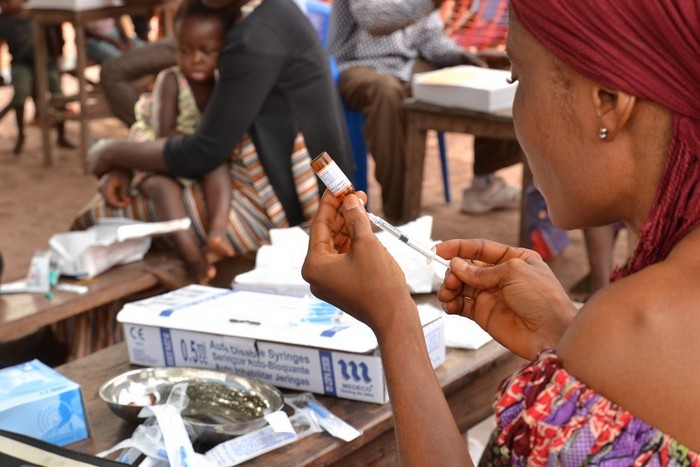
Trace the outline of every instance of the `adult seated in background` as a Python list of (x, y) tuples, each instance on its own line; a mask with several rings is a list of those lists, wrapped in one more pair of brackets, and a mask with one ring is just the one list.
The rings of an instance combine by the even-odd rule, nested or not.
[[(473, 319), (503, 345), (531, 362), (502, 384), (495, 402), (497, 426), (482, 463), (493, 465), (700, 465), (700, 374), (696, 370), (700, 357), (695, 330), (700, 329), (700, 259), (700, 116), (699, 7), (697, 2), (654, 2), (591, 0), (586, 2), (511, 0), (512, 16), (507, 46), (514, 79), (519, 81), (513, 109), (516, 132), (554, 223), (565, 229), (605, 226), (620, 220), (640, 239), (629, 264), (615, 275), (614, 280), (577, 311), (556, 277), (535, 252), (483, 240), (450, 240), (437, 246), (437, 254), (452, 261), (438, 296), (447, 312)], [(399, 268), (377, 239), (357, 197), (349, 194), (342, 203), (326, 193), (311, 228), (309, 251), (303, 270), (313, 293), (367, 323), (377, 335), (394, 415), (400, 460), (405, 465), (471, 465), (467, 450), (430, 362), (418, 314)]]
[(129, 36), (120, 19), (114, 18), (104, 18), (88, 22), (85, 26), (85, 32), (86, 36), (85, 49), (87, 57), (99, 63), (102, 63), (111, 58), (116, 57), (135, 48), (142, 46), (145, 42), (136, 36)]
[[(480, 60), (447, 37), (439, 12), (433, 11), (426, 16), (424, 8), (412, 6), (422, 0), (413, 0), (400, 5), (382, 0), (334, 0), (329, 33), (329, 53), (335, 57), (340, 72), (339, 87), (343, 101), (348, 108), (360, 111), (367, 116), (364, 132), (368, 148), (375, 161), (375, 176), (382, 189), (383, 211), (386, 217), (394, 221), (406, 221), (402, 217), (406, 144), (406, 117), (401, 105), (403, 100), (410, 95), (411, 78), (414, 73), (463, 64), (484, 65)], [(478, 138), (475, 143), (474, 181), (471, 188), (465, 191), (464, 212), (482, 214), (498, 208), (517, 208), (520, 204), (520, 190), (506, 185), (503, 180), (493, 175), (496, 170), (520, 162), (520, 153), (517, 144), (492, 139)]]
[[(231, 164), (233, 197), (228, 236), (238, 254), (253, 250), (268, 240), (270, 228), (298, 225), (310, 219), (318, 203), (318, 190), (306, 146), (314, 155), (327, 150), (346, 173), (352, 173), (353, 165), (339, 98), (329, 69), (327, 55), (313, 27), (295, 4), (288, 0), (263, 0), (253, 9), (243, 9), (244, 0), (230, 0), (225, 2), (202, 1), (204, 5), (216, 3), (215, 8), (227, 8), (235, 18), (234, 25), (225, 37), (219, 60), (219, 81), (193, 135), (172, 137), (151, 142), (109, 141), (92, 148), (88, 159), (92, 173), (99, 177), (101, 197), (80, 216), (75, 227), (83, 227), (104, 215), (111, 215), (117, 208), (122, 215), (143, 220), (153, 219), (149, 201), (138, 195), (128, 193), (133, 168), (181, 177), (198, 178), (225, 162), (234, 154)], [(201, 222), (201, 191), (198, 184), (181, 190), (197, 236), (206, 241), (206, 224)], [(240, 143), (246, 133), (252, 141)], [(245, 233), (246, 243), (235, 241)]]

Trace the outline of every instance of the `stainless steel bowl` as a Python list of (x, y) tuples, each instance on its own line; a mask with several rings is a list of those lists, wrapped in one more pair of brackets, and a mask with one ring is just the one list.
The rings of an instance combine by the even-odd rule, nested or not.
[(156, 367), (133, 370), (122, 374), (103, 384), (99, 390), (99, 395), (116, 415), (132, 423), (143, 421), (137, 416), (144, 406), (165, 403), (174, 385), (181, 382), (188, 382), (187, 394), (190, 400), (188, 405), (182, 412), (183, 419), (191, 426), (196, 436), (195, 441), (210, 444), (214, 444), (251, 431), (265, 425), (264, 415), (281, 409), (284, 404), (282, 395), (278, 389), (258, 380), (229, 373), (197, 368), (167, 367)]

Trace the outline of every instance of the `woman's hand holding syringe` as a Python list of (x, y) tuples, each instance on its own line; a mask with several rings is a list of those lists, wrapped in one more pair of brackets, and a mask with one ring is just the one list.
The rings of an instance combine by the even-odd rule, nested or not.
[[(326, 186), (332, 193), (335, 197), (340, 198), (355, 191), (351, 181), (347, 177), (340, 169), (326, 152), (323, 152), (312, 161), (311, 166)], [(416, 251), (427, 258), (428, 265), (433, 261), (437, 262), (447, 268), (449, 268), (449, 261), (437, 255), (434, 250), (414, 241), (401, 231), (388, 222), (372, 213), (366, 212), (372, 224), (389, 233)]]

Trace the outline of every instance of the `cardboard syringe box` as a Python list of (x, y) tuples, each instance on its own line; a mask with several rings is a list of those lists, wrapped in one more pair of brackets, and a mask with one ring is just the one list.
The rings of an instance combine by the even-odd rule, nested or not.
[(448, 107), (461, 108), (484, 112), (492, 112), (511, 108), (513, 104), (517, 83), (507, 83), (510, 76), (510, 71), (461, 65), (423, 73), (415, 74), (412, 83), (412, 95), (416, 100)]
[[(258, 379), (274, 386), (368, 402), (383, 403), (389, 401), (376, 338), (370, 328), (334, 307), (315, 298), (286, 296), (193, 285), (172, 292), (127, 304), (116, 317), (123, 325), (130, 361), (135, 364), (149, 366), (183, 366), (211, 368)], [(421, 310), (421, 320), (432, 364), (436, 368), (446, 360), (442, 314), (435, 310)]]

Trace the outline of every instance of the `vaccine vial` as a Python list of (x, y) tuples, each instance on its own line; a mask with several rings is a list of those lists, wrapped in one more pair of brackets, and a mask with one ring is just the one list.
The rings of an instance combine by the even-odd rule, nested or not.
[(352, 183), (327, 152), (323, 152), (311, 161), (311, 167), (334, 196), (341, 199), (346, 195), (356, 192)]

